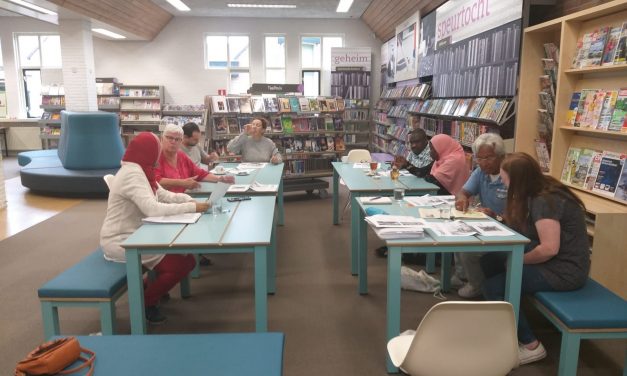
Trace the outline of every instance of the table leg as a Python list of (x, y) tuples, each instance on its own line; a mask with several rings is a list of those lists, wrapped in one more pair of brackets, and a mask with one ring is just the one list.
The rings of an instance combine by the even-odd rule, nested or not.
[(434, 273), (436, 269), (436, 254), (432, 253), (428, 253), (426, 256), (426, 272), (429, 273)]
[(358, 217), (353, 217), (357, 222), (357, 229), (358, 233), (357, 237), (358, 241), (358, 269), (359, 291), (360, 294), (368, 294), (368, 279), (367, 272), (368, 274), (367, 251), (367, 225), (362, 210), (358, 210), (359, 214)]
[(146, 334), (146, 325), (144, 313), (144, 297), (142, 275), (142, 267), (140, 255), (137, 249), (126, 249), (126, 256), (127, 281), (128, 289), (128, 295), (130, 316), (131, 330), (131, 334)]
[(358, 246), (359, 224), (360, 220), (359, 216), (361, 211), (358, 204), (356, 194), (352, 194), (351, 197), (351, 275), (358, 275)]
[(267, 268), (268, 256), (267, 247), (263, 246), (255, 246), (254, 249), (255, 275), (255, 328), (257, 332), (267, 332), (267, 295), (268, 291), (267, 284)]
[(277, 202), (278, 200), (278, 225), (283, 226), (284, 224), (284, 205), (283, 184), (283, 179), (281, 179), (279, 184), (278, 191)]
[[(387, 296), (387, 310), (386, 314), (387, 328), (387, 341), (400, 334), (400, 315), (401, 293), (401, 276), (400, 272), (401, 266), (401, 257), (402, 247), (388, 247)], [(386, 352), (386, 365), (388, 373), (398, 373), (399, 369), (394, 366)]]
[(339, 176), (336, 170), (334, 168), (333, 175), (333, 224), (335, 225), (339, 224), (339, 202), (338, 204), (339, 196)]
[(198, 254), (193, 254), (193, 256), (195, 260), (195, 265), (193, 270), (191, 271), (190, 276), (193, 278), (199, 278), (200, 274), (200, 265), (199, 263), (200, 259), (200, 255)]
[(505, 293), (505, 300), (512, 304), (516, 319), (518, 321), (519, 314), (521, 293), (522, 271), (523, 263), (524, 245), (512, 245), (512, 251), (508, 253), (507, 262), (507, 271)]
[[(449, 252), (442, 253), (441, 266), (441, 288), (443, 292), (449, 292), (450, 288), (451, 272), (451, 262), (453, 254)], [(435, 253), (431, 253), (432, 257), (437, 255)]]
[(276, 290), (276, 236), (276, 224), (273, 224), (271, 234), (271, 242), (270, 246), (268, 250), (268, 263), (267, 278), (268, 294), (274, 294)]

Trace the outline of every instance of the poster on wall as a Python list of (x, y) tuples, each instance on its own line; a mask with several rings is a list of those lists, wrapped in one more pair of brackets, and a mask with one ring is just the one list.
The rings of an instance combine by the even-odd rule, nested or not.
[(394, 82), (402, 81), (417, 78), (418, 74), (418, 58), (417, 54), (418, 40), (418, 29), (420, 25), (420, 15), (418, 11), (415, 14), (396, 27), (396, 31), (395, 64)]
[(421, 77), (429, 76), (433, 74), (433, 69), (435, 50), (436, 12), (432, 12), (421, 19), (420, 26), (419, 45), (418, 49), (419, 65), (419, 70), (418, 75)]
[(386, 88), (388, 84), (394, 82), (395, 62), (394, 56), (396, 41), (396, 37), (394, 37), (381, 45), (381, 78), (380, 85), (381, 93), (385, 87)]
[(486, 31), (519, 19), (522, 17), (522, 4), (523, 0), (501, 0), (497, 1), (481, 0), (450, 0), (436, 9), (436, 48), (447, 45), (453, 44)]

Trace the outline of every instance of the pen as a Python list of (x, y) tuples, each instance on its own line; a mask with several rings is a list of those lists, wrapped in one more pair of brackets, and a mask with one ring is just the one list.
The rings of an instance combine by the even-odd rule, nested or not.
[(374, 201), (382, 198), (382, 196), (379, 196), (372, 198), (371, 201)]

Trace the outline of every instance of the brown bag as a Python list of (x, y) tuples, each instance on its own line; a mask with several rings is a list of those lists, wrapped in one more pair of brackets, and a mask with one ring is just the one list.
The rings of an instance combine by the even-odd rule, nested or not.
[[(43, 343), (26, 356), (26, 358), (17, 363), (14, 376), (18, 376), (55, 374), (64, 375), (74, 373), (84, 368), (89, 366), (89, 370), (85, 376), (91, 376), (93, 371), (95, 356), (94, 352), (80, 347), (78, 340), (74, 337), (67, 337)], [(63, 371), (62, 370), (79, 359), (83, 361), (84, 363), (74, 368)], [(90, 358), (81, 357), (81, 352), (88, 354)]]

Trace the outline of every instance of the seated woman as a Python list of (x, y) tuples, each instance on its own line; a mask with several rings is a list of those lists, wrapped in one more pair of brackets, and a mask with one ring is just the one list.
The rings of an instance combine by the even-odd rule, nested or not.
[(158, 161), (159, 165), (156, 169), (156, 179), (158, 183), (166, 189), (175, 192), (181, 193), (188, 189), (192, 189), (200, 187), (199, 181), (233, 183), (235, 178), (232, 176), (216, 176), (198, 167), (180, 148), (183, 137), (183, 130), (180, 126), (173, 124), (167, 124), (163, 132), (161, 143), (162, 147), (162, 151)]
[[(589, 245), (585, 221), (585, 207), (581, 200), (576, 196), (562, 183), (550, 176), (543, 174), (538, 163), (526, 153), (514, 153), (505, 157), (501, 165), (500, 175), (504, 184), (508, 186), (507, 200), (504, 217), (508, 225), (531, 240), (525, 250), (522, 275), (522, 294), (532, 294), (539, 291), (565, 291), (578, 289), (583, 286), (587, 279), (590, 265)], [(505, 256), (497, 252), (484, 255), (481, 260), (481, 265), (487, 279), (484, 283), (484, 295), (487, 300), (503, 300), (505, 287)], [(547, 356), (544, 347), (535, 337), (522, 311), (520, 311), (518, 327), (519, 357), (521, 365), (539, 360)]]
[[(149, 216), (158, 216), (198, 212), (204, 212), (209, 208), (209, 204), (196, 202), (188, 195), (169, 192), (161, 187), (156, 181), (154, 169), (160, 153), (160, 144), (157, 136), (148, 132), (142, 132), (130, 142), (122, 159), (121, 167), (111, 184), (106, 215), (100, 234), (100, 243), (106, 259), (115, 262), (126, 262), (125, 251), (120, 245), (142, 225), (142, 218)], [(167, 319), (159, 311), (157, 304), (162, 297), (194, 268), (195, 261), (192, 255), (170, 255), (142, 255), (142, 266), (157, 271), (157, 278), (146, 285), (144, 292), (144, 299), (146, 319), (153, 324), (161, 324)]]
[(270, 162), (274, 164), (282, 163), (282, 157), (273, 141), (264, 136), (267, 126), (267, 120), (263, 118), (254, 118), (250, 124), (246, 124), (244, 132), (232, 139), (227, 145), (227, 149), (230, 153), (241, 154), (243, 162)]
[(462, 188), (469, 176), (469, 169), (466, 164), (466, 159), (465, 154), (461, 146), (456, 140), (445, 134), (439, 134), (431, 138), (429, 145), (431, 153), (431, 156), (434, 161), (430, 174), (425, 177), (425, 180), (434, 184), (439, 187), (438, 195), (456, 195)]

